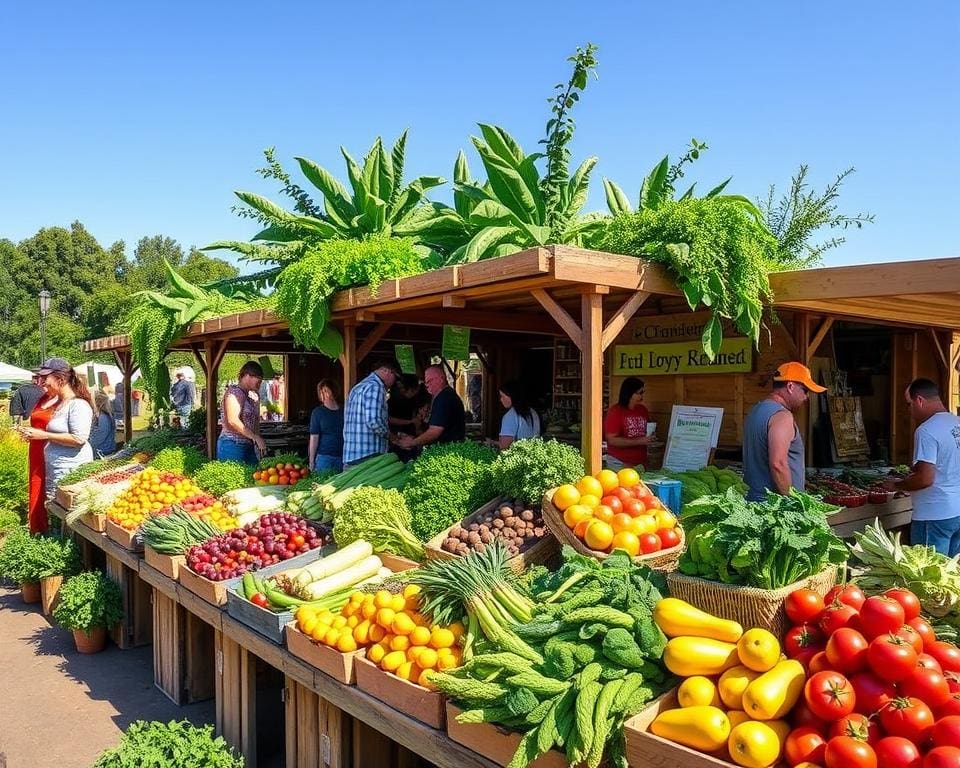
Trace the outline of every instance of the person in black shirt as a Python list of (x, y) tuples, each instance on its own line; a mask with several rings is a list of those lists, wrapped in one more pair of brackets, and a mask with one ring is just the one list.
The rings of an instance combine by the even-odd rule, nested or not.
[(424, 373), (424, 383), (427, 390), (433, 397), (428, 428), (418, 437), (401, 436), (397, 442), (402, 448), (411, 449), (434, 443), (444, 443), (462, 441), (465, 437), (465, 409), (462, 401), (455, 391), (448, 385), (445, 373), (440, 366), (429, 366)]
[(28, 420), (36, 405), (44, 395), (44, 389), (37, 384), (38, 377), (35, 376), (33, 382), (27, 383), (20, 386), (14, 393), (10, 401), (9, 411), (11, 416), (16, 424), (23, 420)]

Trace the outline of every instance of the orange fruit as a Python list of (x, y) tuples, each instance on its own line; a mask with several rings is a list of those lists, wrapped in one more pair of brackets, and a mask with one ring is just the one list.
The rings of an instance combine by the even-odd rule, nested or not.
[(593, 520), (588, 524), (583, 538), (587, 546), (594, 550), (605, 551), (610, 547), (614, 537), (614, 532), (610, 524), (599, 520)]
[(579, 504), (575, 504), (564, 510), (564, 521), (567, 526), (572, 529), (581, 521), (592, 516), (592, 512), (590, 508)]
[(596, 478), (602, 487), (603, 495), (609, 493), (618, 487), (619, 487), (619, 479), (617, 473), (609, 469), (604, 469), (597, 473)]
[(598, 496), (591, 494), (585, 494), (580, 497), (579, 504), (588, 508), (589, 509), (593, 509), (600, 505), (600, 499)]
[(613, 538), (611, 544), (611, 549), (622, 549), (628, 552), (632, 556), (637, 556), (640, 551), (640, 546), (639, 537), (635, 534), (628, 530), (623, 530), (616, 533)]
[(586, 529), (589, 524), (594, 521), (594, 518), (591, 516), (582, 520), (577, 524), (573, 530), (574, 533), (578, 538), (583, 539), (585, 534)]
[(557, 488), (553, 496), (552, 501), (554, 505), (558, 510), (563, 511), (579, 502), (581, 494), (579, 490), (571, 484), (564, 484)]
[(623, 531), (629, 531), (632, 525), (633, 519), (628, 513), (619, 513), (615, 514), (611, 522), (614, 532), (618, 534)]
[(619, 486), (625, 488), (631, 488), (640, 482), (640, 475), (634, 468), (626, 467), (617, 472)]
[(593, 517), (605, 523), (612, 523), (615, 513), (610, 507), (601, 504), (593, 510)]
[(580, 492), (581, 496), (586, 495), (591, 495), (599, 498), (604, 495), (604, 487), (598, 479), (588, 475), (581, 478), (576, 485), (577, 490)]

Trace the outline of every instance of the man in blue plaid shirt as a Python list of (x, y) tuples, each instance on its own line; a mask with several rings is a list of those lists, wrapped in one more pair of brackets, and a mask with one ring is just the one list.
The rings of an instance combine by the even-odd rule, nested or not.
[(389, 431), (388, 424), (387, 393), (402, 373), (399, 366), (395, 360), (385, 360), (378, 363), (372, 372), (349, 392), (344, 411), (343, 462), (345, 466), (355, 464), (366, 458), (387, 452)]

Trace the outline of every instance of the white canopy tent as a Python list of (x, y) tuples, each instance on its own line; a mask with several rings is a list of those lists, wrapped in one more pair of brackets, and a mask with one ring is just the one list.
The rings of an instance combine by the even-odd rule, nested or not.
[(31, 371), (8, 364), (0, 362), (0, 382), (5, 383), (23, 383), (31, 381), (33, 374)]
[[(86, 377), (88, 386), (96, 388), (102, 387), (104, 378), (111, 387), (114, 387), (123, 380), (123, 375), (119, 367), (111, 364), (106, 364), (90, 361), (74, 367), (76, 372), (81, 375)], [(140, 376), (139, 369), (133, 373), (132, 381), (136, 381)]]

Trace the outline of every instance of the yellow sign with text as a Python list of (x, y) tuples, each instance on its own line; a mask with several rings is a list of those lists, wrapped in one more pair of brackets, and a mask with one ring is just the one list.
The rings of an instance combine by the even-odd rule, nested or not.
[(699, 341), (633, 345), (615, 345), (611, 373), (615, 376), (689, 375), (694, 374), (743, 373), (752, 371), (753, 351), (751, 340), (745, 337), (731, 337), (723, 340), (719, 351), (713, 360), (709, 360)]

